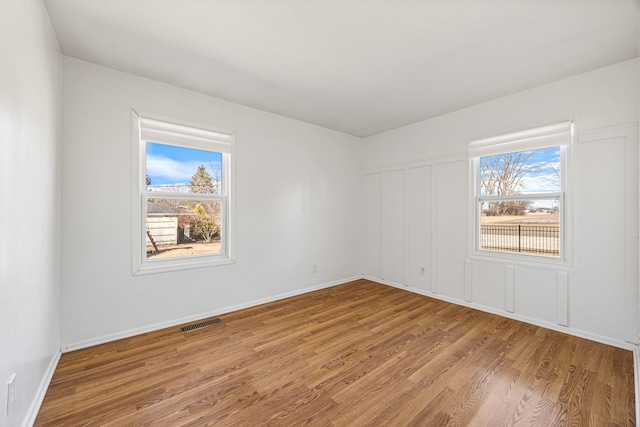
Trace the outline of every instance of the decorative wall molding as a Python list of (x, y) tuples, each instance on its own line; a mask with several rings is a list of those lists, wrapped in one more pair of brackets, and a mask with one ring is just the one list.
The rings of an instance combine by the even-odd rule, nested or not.
[(429, 297), (493, 314), (507, 318), (524, 322), (533, 325), (567, 334), (623, 349), (633, 351), (638, 347), (632, 343), (618, 340), (569, 327), (565, 327), (549, 322), (541, 321), (541, 320), (504, 311), (474, 303), (468, 303), (463, 300), (429, 292), (410, 287), (400, 286), (372, 277), (364, 276), (363, 278), (381, 284), (390, 286)]
[(409, 162), (404, 162), (380, 166), (366, 167), (362, 169), (364, 175), (374, 174), (378, 173), (410, 169), (419, 167), (430, 166), (455, 162), (460, 161), (466, 161), (467, 157), (466, 153), (454, 153), (452, 154), (439, 156), (435, 156), (431, 158)]
[(620, 125), (597, 129), (583, 131), (578, 134), (577, 141), (580, 143), (592, 142), (601, 140), (627, 136), (632, 135), (633, 133), (638, 131), (638, 123), (628, 123)]

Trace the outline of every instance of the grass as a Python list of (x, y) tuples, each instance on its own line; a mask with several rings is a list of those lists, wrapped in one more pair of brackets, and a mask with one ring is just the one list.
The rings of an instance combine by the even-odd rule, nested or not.
[(532, 214), (529, 214), (517, 216), (481, 216), (481, 225), (534, 225), (555, 226), (559, 226), (559, 215), (555, 214), (539, 213)]

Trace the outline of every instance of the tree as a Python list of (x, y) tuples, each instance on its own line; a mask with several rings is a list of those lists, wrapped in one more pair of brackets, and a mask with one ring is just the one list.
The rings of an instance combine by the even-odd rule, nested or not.
[[(481, 168), (480, 174), (481, 178), (481, 194), (488, 196), (504, 196), (521, 194), (526, 187), (522, 180), (526, 175), (535, 171), (538, 169), (538, 165), (532, 162), (533, 152), (517, 152), (505, 154), (483, 157), (480, 164)], [(490, 216), (507, 215), (523, 215), (530, 205), (530, 201), (499, 201), (495, 202), (489, 202), (485, 213)]]
[[(201, 200), (191, 209), (198, 215), (193, 224), (195, 235), (208, 242), (215, 238), (220, 236), (220, 205), (218, 201), (212, 200)], [(191, 193), (206, 194), (216, 194), (214, 183), (211, 176), (207, 171), (204, 165), (199, 165), (189, 184), (189, 190)]]
[(200, 165), (195, 173), (192, 178), (189, 184), (189, 191), (193, 193), (205, 194), (209, 194), (213, 193), (213, 182), (210, 174), (206, 170), (205, 165)]
[(216, 195), (221, 193), (221, 189), (222, 183), (220, 173), (220, 168), (218, 167), (213, 167), (213, 165), (211, 165), (213, 170), (212, 176), (213, 182), (213, 191)]
[[(193, 210), (198, 216), (194, 224), (194, 233), (208, 243), (215, 238), (220, 236), (220, 231), (219, 222), (211, 216), (210, 212), (214, 212), (215, 216), (215, 209), (208, 205), (212, 203), (203, 202), (196, 205)], [(219, 217), (219, 208), (218, 210), (218, 219)]]

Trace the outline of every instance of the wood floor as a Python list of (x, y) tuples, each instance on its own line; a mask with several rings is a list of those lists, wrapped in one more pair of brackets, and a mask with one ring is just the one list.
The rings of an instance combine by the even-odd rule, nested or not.
[(121, 426), (300, 426), (508, 426), (635, 426), (633, 358), (630, 352), (363, 280), (220, 316), (221, 323), (183, 334), (175, 327), (62, 355), (37, 419), (35, 426), (71, 426), (98, 425)]

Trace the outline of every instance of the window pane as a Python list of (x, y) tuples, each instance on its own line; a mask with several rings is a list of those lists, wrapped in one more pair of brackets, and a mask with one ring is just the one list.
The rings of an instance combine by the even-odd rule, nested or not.
[(146, 142), (146, 183), (147, 191), (182, 192), (189, 192), (203, 194), (222, 194), (222, 154), (218, 152), (207, 151), (151, 142)]
[(193, 199), (183, 200), (163, 198), (148, 199), (146, 209), (146, 259), (153, 259), (179, 257), (195, 255), (222, 254), (221, 239), (221, 220), (222, 202), (218, 200), (209, 200)]
[(493, 196), (544, 193), (560, 193), (560, 147), (551, 147), (549, 148), (488, 156), (480, 158), (480, 196)]
[(554, 199), (514, 201), (480, 202), (480, 222), (481, 226), (480, 235), (480, 250), (529, 254), (556, 257), (560, 257), (560, 236), (558, 200)]

